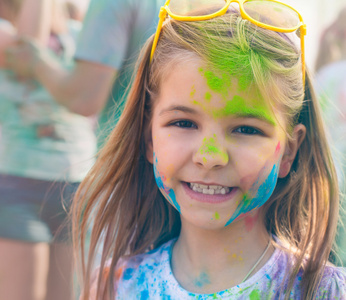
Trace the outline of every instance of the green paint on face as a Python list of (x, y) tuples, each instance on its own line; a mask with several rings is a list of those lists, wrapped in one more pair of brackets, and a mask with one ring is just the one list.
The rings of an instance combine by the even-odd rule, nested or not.
[[(216, 119), (234, 115), (238, 117), (246, 117), (262, 119), (273, 125), (276, 125), (275, 119), (271, 110), (261, 95), (256, 90), (250, 91), (251, 99), (245, 99), (241, 96), (239, 94), (234, 96), (233, 99), (229, 100), (229, 93), (234, 93), (230, 90), (232, 78), (226, 76), (218, 77), (211, 71), (206, 71), (202, 68), (199, 68), (199, 72), (205, 77), (207, 85), (211, 91), (218, 93), (222, 96), (225, 104), (224, 107), (218, 109), (207, 106), (212, 97), (211, 92), (207, 91), (204, 96), (205, 100), (204, 103), (196, 100), (191, 101), (194, 105), (198, 105), (205, 111), (212, 115)], [(237, 86), (233, 86), (238, 89), (234, 92), (242, 94), (239, 81), (238, 82)], [(192, 96), (196, 91), (193, 85)]]
[(214, 218), (216, 219), (214, 220), (219, 220), (220, 218), (220, 216), (218, 212), (215, 212)]
[(208, 92), (206, 92), (205, 95), (205, 99), (207, 102), (211, 102), (210, 101), (212, 97), (212, 95)]
[[(223, 161), (227, 162), (228, 161), (228, 157), (227, 153), (224, 152), (219, 149), (216, 144), (216, 137), (214, 134), (214, 137), (208, 139), (206, 138), (203, 139), (203, 143), (200, 149), (199, 148), (199, 152), (203, 155), (205, 154), (214, 156), (216, 155), (220, 155), (222, 160)], [(208, 161), (207, 160), (204, 156), (203, 158), (203, 162), (205, 163)]]
[(231, 37), (228, 45), (221, 43), (209, 43), (207, 51), (207, 55), (208, 69), (217, 70), (218, 77), (225, 79), (235, 77), (237, 78), (241, 91), (244, 91), (254, 84), (255, 80), (253, 68), (260, 71), (262, 78), (265, 78), (267, 73), (269, 72), (269, 68), (263, 54), (252, 50), (249, 41), (243, 40), (241, 41), (237, 40), (237, 36), (234, 36), (235, 42), (234, 44)]
[[(207, 82), (208, 87), (213, 91), (220, 94), (224, 96), (226, 96), (231, 85), (231, 78), (229, 74), (225, 72), (221, 72), (219, 77), (218, 75), (217, 75), (213, 72), (209, 70), (204, 70), (203, 68), (199, 68), (199, 72), (203, 75)], [(208, 101), (207, 97), (207, 93), (206, 98)], [(211, 94), (210, 97), (211, 99)]]
[(244, 57), (240, 55), (240, 62), (233, 58), (228, 59), (225, 57), (221, 59), (214, 56), (212, 56), (211, 61), (212, 68), (217, 70), (220, 75), (216, 76), (214, 72), (210, 71), (204, 72), (204, 76), (207, 80), (207, 84), (213, 91), (221, 93), (225, 93), (229, 89), (231, 85), (231, 78), (235, 76), (238, 80), (239, 87), (242, 92), (247, 89), (253, 81), (254, 77), (253, 76), (252, 70), (249, 64), (249, 58), (247, 53)]
[(191, 89), (190, 96), (192, 99), (194, 95), (195, 95), (196, 91), (194, 84)]
[(254, 290), (253, 290), (249, 296), (250, 300), (261, 300), (260, 295), (260, 293), (258, 289)]
[(218, 118), (226, 117), (232, 115), (243, 117), (252, 117), (265, 120), (274, 126), (276, 124), (274, 119), (270, 112), (269, 108), (263, 104), (263, 100), (252, 101), (252, 105), (249, 105), (248, 101), (241, 97), (242, 96), (235, 95), (232, 100), (227, 100), (224, 108), (212, 111), (213, 117)]

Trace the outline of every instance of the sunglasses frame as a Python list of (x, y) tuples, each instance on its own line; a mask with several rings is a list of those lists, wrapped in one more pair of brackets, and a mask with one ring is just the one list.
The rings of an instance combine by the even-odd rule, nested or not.
[(303, 82), (305, 86), (305, 44), (306, 26), (300, 13), (295, 9), (289, 5), (276, 0), (265, 0), (266, 2), (270, 2), (277, 3), (289, 8), (297, 14), (299, 18), (299, 23), (297, 26), (290, 28), (285, 28), (273, 26), (260, 22), (254, 19), (247, 14), (244, 9), (243, 4), (252, 0), (225, 0), (225, 6), (216, 12), (214, 13), (202, 16), (183, 16), (177, 15), (172, 12), (169, 7), (170, 0), (167, 0), (165, 4), (161, 8), (159, 14), (159, 22), (157, 28), (152, 46), (150, 58), (150, 63), (152, 60), (164, 22), (168, 15), (174, 20), (187, 22), (192, 21), (202, 21), (207, 20), (226, 14), (227, 11), (231, 3), (238, 3), (240, 12), (242, 18), (249, 21), (259, 27), (270, 30), (278, 32), (288, 33), (293, 32), (300, 29), (301, 60), (302, 64), (302, 72)]

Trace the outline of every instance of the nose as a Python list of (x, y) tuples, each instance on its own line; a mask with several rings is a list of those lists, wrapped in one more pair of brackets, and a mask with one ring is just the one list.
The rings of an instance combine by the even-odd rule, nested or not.
[(229, 155), (227, 150), (222, 144), (218, 143), (215, 135), (210, 138), (204, 138), (201, 145), (193, 157), (193, 162), (198, 165), (202, 166), (208, 169), (213, 169), (227, 165), (229, 161)]

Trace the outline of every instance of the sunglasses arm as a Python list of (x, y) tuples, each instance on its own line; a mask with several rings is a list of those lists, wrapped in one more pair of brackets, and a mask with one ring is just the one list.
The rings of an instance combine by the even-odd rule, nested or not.
[(150, 58), (150, 62), (152, 61), (153, 57), (158, 41), (160, 34), (162, 29), (163, 23), (167, 16), (167, 12), (165, 8), (166, 7), (161, 7), (159, 14), (159, 20), (157, 28), (154, 39), (151, 52)]
[(300, 33), (301, 51), (301, 56), (302, 66), (303, 82), (304, 87), (305, 85), (305, 77), (306, 73), (305, 58), (305, 40), (306, 30), (306, 26), (307, 25), (303, 24), (300, 29)]

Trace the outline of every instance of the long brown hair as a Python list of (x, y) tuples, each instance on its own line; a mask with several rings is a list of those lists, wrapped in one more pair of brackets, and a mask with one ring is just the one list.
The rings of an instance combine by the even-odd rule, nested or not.
[[(97, 286), (97, 298), (110, 299), (114, 296), (115, 267), (120, 257), (136, 255), (157, 247), (166, 241), (178, 235), (180, 230), (180, 217), (176, 210), (170, 206), (160, 193), (156, 185), (151, 164), (146, 160), (145, 136), (150, 127), (151, 110), (162, 81), (174, 62), (185, 61), (192, 57), (199, 57), (214, 67), (223, 69), (238, 63), (238, 67), (229, 71), (231, 75), (254, 83), (265, 98), (284, 109), (289, 123), (287, 135), (295, 124), (302, 123), (307, 127), (307, 135), (300, 148), (290, 174), (285, 179), (280, 179), (272, 197), (264, 207), (267, 229), (290, 247), (299, 250), (295, 265), (287, 276), (289, 284), (285, 294), (288, 299), (298, 270), (304, 268), (302, 280), (303, 299), (311, 299), (329, 255), (336, 230), (338, 207), (338, 192), (337, 182), (317, 102), (308, 74), (305, 88), (302, 83), (300, 53), (285, 35), (259, 28), (233, 13), (207, 21), (199, 22), (180, 22), (172, 20), (165, 23), (154, 57), (150, 64), (150, 54), (153, 37), (146, 44), (141, 54), (135, 78), (123, 112), (119, 121), (99, 155), (95, 165), (80, 186), (74, 201), (72, 210), (73, 224), (73, 238), (77, 260), (81, 265), (83, 299), (88, 299), (91, 282), (91, 273), (99, 244), (103, 246)], [(92, 224), (89, 252), (84, 249), (88, 230)], [(226, 63), (220, 64), (220, 56)]]

